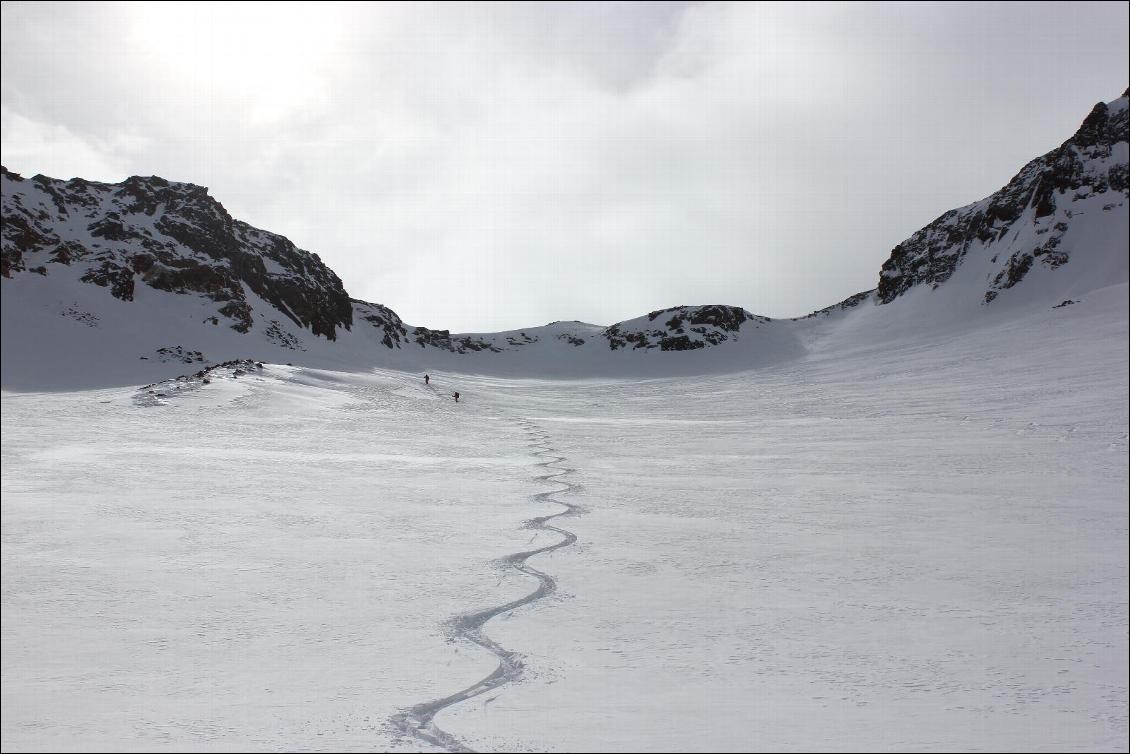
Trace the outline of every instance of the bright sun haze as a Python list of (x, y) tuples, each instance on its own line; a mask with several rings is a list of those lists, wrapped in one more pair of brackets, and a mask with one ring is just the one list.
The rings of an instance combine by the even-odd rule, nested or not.
[(720, 303), (775, 317), (801, 315), (876, 285), (876, 270), (893, 246), (944, 211), (996, 191), (1027, 160), (1058, 145), (1093, 103), (1118, 96), (1128, 77), (1125, 3), (924, 5), (597, 3), (517, 4), (3, 3), (3, 164), (18, 173), (117, 181), (135, 173), (206, 185), (234, 216), (286, 236), (325, 259), (356, 297), (389, 305), (411, 323), (461, 331), (497, 331), (570, 318), (607, 324), (670, 305)]

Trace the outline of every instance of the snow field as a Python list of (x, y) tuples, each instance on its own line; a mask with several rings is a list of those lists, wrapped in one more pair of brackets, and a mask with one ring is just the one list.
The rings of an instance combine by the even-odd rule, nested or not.
[(434, 390), (414, 374), (329, 372), (277, 365), (142, 406), (127, 389), (3, 395), (3, 743), (19, 750), (424, 749), (422, 742), (398, 737), (387, 721), (395, 712), (467, 688), (497, 667), (493, 655), (444, 633), (450, 617), (517, 599), (537, 584), (497, 564), (504, 555), (550, 544), (554, 535), (522, 529), (523, 521), (561, 509), (531, 497), (552, 488), (520, 420), (539, 426), (571, 470), (569, 500), (587, 511), (556, 522), (579, 536), (575, 545), (529, 561), (558, 580), (558, 594), (488, 621), (485, 634), (525, 658), (524, 678), (438, 713), (434, 723), (470, 747), (488, 750), (1123, 750), (1127, 748), (1127, 286), (1095, 292), (1072, 307), (892, 343), (859, 337), (798, 360), (755, 371), (659, 379), (539, 380), (433, 372)]

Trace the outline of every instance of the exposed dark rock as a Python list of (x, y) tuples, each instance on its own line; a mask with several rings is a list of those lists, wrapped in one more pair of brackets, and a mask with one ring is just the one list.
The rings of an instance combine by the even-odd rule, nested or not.
[(1018, 252), (1009, 258), (1007, 265), (994, 279), (994, 288), (998, 290), (1010, 288), (1019, 283), (1030, 270), (1034, 259), (1033, 253), (1027, 252)]
[(90, 268), (82, 277), (82, 281), (105, 287), (109, 287), (113, 296), (124, 301), (132, 301), (134, 292), (134, 276), (132, 270), (113, 261), (102, 261), (99, 266)]
[(91, 327), (99, 327), (100, 318), (96, 314), (78, 309), (72, 305), (63, 309), (60, 313), (61, 315), (69, 318)]
[(220, 308), (219, 313), (235, 321), (230, 327), (238, 332), (245, 333), (251, 329), (253, 323), (251, 306), (245, 301), (231, 301)]
[[(750, 318), (743, 308), (730, 306), (710, 305), (699, 307), (691, 314), (690, 321), (691, 325), (707, 325), (728, 332), (737, 332), (745, 321)], [(770, 318), (758, 317), (759, 321), (768, 322)]]
[(521, 332), (516, 336), (507, 336), (506, 340), (509, 345), (513, 347), (519, 347), (538, 342), (538, 337), (529, 335), (525, 332)]
[[(877, 294), (879, 304), (889, 303), (913, 287), (927, 285), (935, 289), (950, 278), (972, 247), (982, 249), (995, 245), (1003, 245), (1008, 261), (993, 279), (984, 301), (991, 302), (998, 293), (1022, 281), (1036, 260), (1051, 270), (1069, 262), (1069, 254), (1055, 248), (1069, 227), (1072, 203), (1110, 192), (1127, 193), (1127, 165), (1124, 161), (1109, 164), (1116, 144), (1130, 140), (1130, 112), (1124, 107), (1113, 109), (1100, 102), (1092, 109), (1075, 134), (1058, 148), (1028, 163), (1007, 185), (986, 199), (959, 209), (949, 211), (894, 248), (881, 270)], [(1010, 247), (1033, 235), (1051, 237), (1033, 245)], [(1021, 236), (1017, 231), (1026, 226), (1035, 226), (1029, 236)]]
[[(167, 363), (175, 361), (182, 362), (187, 364), (203, 362), (205, 360), (202, 352), (194, 350), (189, 350), (179, 346), (175, 346), (163, 347), (156, 350), (157, 358), (163, 363)], [(182, 376), (176, 379), (184, 379)]]
[(433, 330), (423, 327), (418, 327), (413, 330), (413, 340), (422, 347), (434, 347), (457, 353), (462, 353), (482, 351), (499, 352), (501, 350), (488, 341), (478, 339), (468, 336), (453, 338), (448, 330)]
[(5, 212), (3, 218), (2, 248), (0, 248), (0, 273), (4, 277), (11, 278), (12, 273), (26, 270), (24, 255), (50, 245), (58, 245), (59, 238), (49, 233), (32, 217), (27, 214), (10, 214)]
[(864, 303), (876, 292), (874, 288), (853, 295), (834, 305), (815, 311), (798, 319), (804, 319), (822, 316), (827, 316), (837, 311), (844, 311), (848, 309), (854, 308)]
[(738, 333), (745, 322), (753, 321), (756, 327), (771, 320), (750, 314), (740, 307), (717, 305), (696, 306), (681, 306), (650, 312), (646, 317), (650, 323), (666, 315), (662, 328), (648, 328), (630, 327), (628, 323), (618, 323), (605, 329), (602, 334), (607, 340), (611, 350), (618, 350), (630, 346), (634, 349), (651, 349), (658, 348), (663, 351), (695, 350), (724, 342)]
[(153, 255), (142, 253), (134, 255), (131, 261), (131, 266), (135, 273), (143, 275), (151, 269), (152, 269), (156, 261)]
[(292, 350), (306, 351), (302, 343), (298, 338), (282, 329), (281, 323), (272, 319), (265, 331), (266, 338), (282, 347)]
[[(205, 367), (191, 375), (185, 375), (144, 386), (138, 389), (134, 399), (138, 405), (149, 407), (164, 405), (156, 398), (173, 398), (179, 395), (197, 390), (212, 383), (214, 379), (225, 377), (237, 378), (262, 369), (263, 363), (248, 359), (237, 359)], [(166, 361), (180, 360), (189, 363), (201, 361), (203, 356), (198, 352), (192, 351), (186, 352), (178, 346), (159, 350), (167, 351), (170, 356), (161, 360)], [(182, 352), (186, 358), (179, 357)]]
[(501, 350), (488, 341), (473, 338), (469, 336), (465, 336), (453, 342), (455, 345), (456, 352), (463, 353), (470, 351), (481, 351), (485, 350), (497, 353)]
[(91, 253), (81, 244), (75, 241), (64, 241), (57, 246), (51, 253), (51, 261), (60, 264), (69, 265), (84, 258)]
[[(261, 297), (298, 325), (333, 341), (339, 328), (352, 326), (352, 306), (339, 278), (315, 255), (295, 247), (288, 239), (234, 220), (204, 187), (136, 175), (117, 185), (74, 179), (65, 182), (39, 175), (28, 181), (4, 169), (3, 238), (0, 272), (5, 277), (27, 270), (29, 255), (64, 264), (92, 261), (81, 277), (83, 281), (110, 288), (112, 295), (127, 301), (133, 299), (134, 272), (143, 284), (168, 292), (200, 294), (222, 305), (217, 311), (233, 320), (232, 328), (245, 333), (254, 325), (245, 287)], [(74, 231), (76, 219), (84, 230)]]
[(146, 259), (142, 254), (133, 258), (134, 269), (142, 273), (142, 279), (150, 286), (157, 289), (178, 293), (195, 292), (205, 294), (214, 301), (229, 301), (243, 298), (238, 282), (218, 269), (207, 265), (197, 265), (176, 268), (157, 263), (151, 258)]
[(706, 344), (704, 341), (692, 340), (687, 335), (680, 335), (676, 337), (661, 337), (659, 343), (661, 350), (666, 351), (679, 351), (692, 350), (704, 348)]
[(448, 350), (454, 350), (451, 344), (450, 332), (447, 330), (434, 330), (424, 327), (416, 327), (413, 331), (413, 338), (416, 343), (422, 347), (431, 346)]
[(350, 299), (359, 318), (381, 332), (382, 336), (381, 340), (382, 344), (391, 349), (400, 348), (402, 343), (407, 343), (407, 329), (397, 314), (389, 308), (379, 304), (374, 304), (356, 299)]
[(97, 238), (103, 238), (109, 241), (123, 241), (131, 239), (134, 233), (123, 225), (120, 216), (116, 213), (111, 213), (88, 226), (91, 236)]

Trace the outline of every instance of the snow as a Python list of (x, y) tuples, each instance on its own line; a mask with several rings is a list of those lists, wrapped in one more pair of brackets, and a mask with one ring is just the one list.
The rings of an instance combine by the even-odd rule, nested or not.
[[(354, 372), (378, 368), (544, 378), (640, 378), (732, 372), (781, 366), (820, 351), (915, 340), (990, 326), (1007, 318), (1019, 318), (1130, 278), (1126, 241), (1130, 231), (1130, 212), (1122, 195), (1107, 191), (1070, 202), (1072, 218), (1057, 247), (1071, 260), (1054, 270), (1038, 263), (1017, 286), (1001, 290), (990, 306), (983, 304), (986, 290), (1012, 252), (1039, 244), (1050, 223), (1067, 222), (1067, 210), (1034, 223), (1032, 207), (1003, 241), (986, 245), (976, 240), (950, 279), (936, 289), (920, 284), (899, 297), (906, 305), (876, 305), (873, 298), (851, 309), (799, 320), (748, 319), (722, 343), (693, 351), (671, 352), (627, 346), (611, 352), (602, 326), (566, 321), (500, 333), (455, 334), (489, 344), (496, 350), (456, 353), (414, 343), (410, 324), (407, 339), (392, 349), (380, 342), (386, 333), (361, 318), (375, 312), (369, 305), (356, 304), (352, 330), (339, 329), (336, 342), (314, 335), (244, 286), (244, 294), (252, 309), (253, 326), (247, 335), (230, 329), (231, 321), (217, 314), (216, 302), (202, 295), (172, 293), (137, 284), (132, 302), (118, 301), (104, 288), (80, 282), (83, 265), (47, 264), (47, 276), (25, 271), (4, 282), (0, 374), (4, 388), (19, 390), (69, 390), (132, 385), (172, 377), (185, 371), (182, 364), (159, 359), (160, 348), (200, 352), (206, 365), (241, 357)], [(663, 329), (666, 317), (641, 317), (618, 324), (623, 331)], [(1111, 162), (1125, 165), (1127, 144), (1118, 143)], [(27, 258), (29, 267), (46, 262), (46, 253)]]
[[(378, 306), (355, 302), (353, 327), (329, 342), (244, 288), (253, 327), (238, 334), (209, 298), (138, 285), (131, 303), (80, 279), (86, 266), (52, 263), (45, 249), (2, 283), (2, 677), (0, 740), (5, 750), (429, 750), (433, 747), (549, 751), (645, 750), (1128, 750), (1128, 512), (1130, 212), (1121, 192), (1082, 190), (1056, 196), (1056, 214), (1039, 219), (1030, 205), (1001, 238), (970, 241), (954, 274), (936, 287), (926, 278), (883, 306), (872, 292), (856, 305), (790, 321), (749, 317), (722, 342), (689, 352), (609, 346), (606, 327), (577, 321), (467, 336), (482, 350), (458, 353), (405, 338), (390, 348), (363, 316), (396, 317)], [(1016, 285), (1001, 270), (1053, 236), (1066, 264), (1035, 263)], [(5, 202), (52, 214), (55, 204), (29, 183), (5, 179)], [(116, 206), (102, 194), (101, 206), (59, 222), (60, 235), (90, 240), (86, 221)], [(1128, 160), (1123, 141), (1085, 165), (1097, 181)], [(667, 316), (617, 323), (659, 345)], [(274, 236), (240, 225), (260, 253)], [(207, 376), (138, 387), (212, 367)], [(130, 216), (130, 224), (155, 233), (154, 218)], [(264, 365), (216, 366), (231, 359), (259, 359)]]
[[(134, 302), (116, 300), (107, 288), (79, 282), (90, 261), (69, 265), (53, 262), (48, 247), (25, 253), (26, 268), (3, 281), (0, 380), (6, 389), (30, 391), (123, 387), (173, 377), (185, 371), (183, 364), (161, 357), (169, 350), (201, 354), (201, 365), (243, 358), (357, 373), (379, 368), (407, 371), (445, 371), (507, 377), (572, 378), (641, 378), (733, 372), (782, 367), (810, 356), (977, 330), (1088, 295), (1091, 291), (1130, 280), (1127, 238), (1130, 234), (1130, 209), (1123, 193), (1108, 188), (1115, 168), (1125, 169), (1130, 145), (1121, 141), (1081, 163), (1090, 181), (1105, 188), (1056, 194), (1054, 214), (1036, 219), (1036, 207), (1028, 206), (1001, 238), (970, 237), (952, 276), (936, 288), (923, 280), (898, 297), (900, 305), (877, 305), (874, 296), (852, 308), (813, 318), (768, 321), (747, 311), (739, 329), (699, 328), (668, 328), (668, 310), (618, 323), (612, 328), (578, 322), (561, 322), (498, 333), (454, 334), (452, 340), (471, 339), (478, 350), (461, 353), (416, 343), (413, 326), (389, 348), (384, 328), (371, 325), (364, 316), (396, 317), (378, 306), (355, 302), (352, 329), (338, 328), (336, 342), (316, 335), (244, 285), (243, 293), (252, 313), (251, 330), (244, 335), (231, 329), (232, 321), (218, 313), (220, 301), (203, 295), (162, 291), (135, 278)], [(98, 207), (73, 211), (51, 226), (60, 237), (96, 246), (88, 221), (124, 206), (105, 184), (90, 184), (96, 188), (81, 194)], [(52, 198), (33, 181), (4, 177), (5, 202), (43, 218), (56, 211)], [(264, 254), (276, 237), (240, 223), (238, 229), (270, 275), (317, 288), (322, 282), (291, 272)], [(955, 226), (933, 229), (942, 252), (958, 254), (948, 234), (968, 231), (959, 219), (989, 206), (999, 193), (948, 214)], [(1056, 252), (1036, 259), (1018, 285), (1007, 273), (1015, 258), (1044, 245)], [(155, 237), (158, 215), (128, 214), (129, 228)], [(685, 351), (661, 351), (662, 335), (677, 335), (702, 349)], [(609, 333), (641, 336), (651, 348), (634, 348), (639, 339), (611, 351)], [(1021, 170), (1031, 172), (1045, 168), (1042, 157)], [(140, 252), (140, 242), (132, 239), (121, 248)], [(177, 246), (186, 259), (196, 253)], [(1110, 107), (1125, 108), (1124, 97)]]
[[(523, 523), (562, 511), (561, 499), (581, 510), (553, 521), (577, 542), (529, 560), (553, 577), (557, 593), (484, 624), (485, 635), (523, 660), (516, 680), (439, 712), (433, 723), (472, 749), (591, 750), (1125, 750), (1127, 748), (1128, 312), (1124, 265), (1106, 287), (1081, 278), (1077, 304), (1053, 310), (1059, 290), (1009, 289), (992, 307), (955, 305), (983, 284), (973, 263), (937, 290), (914, 290), (885, 307), (867, 304), (822, 318), (762, 325), (769, 335), (689, 353), (590, 353), (543, 338), (521, 351), (460, 355), (376, 350), (358, 327), (332, 348), (307, 337), (307, 352), (278, 349), (264, 370), (140, 402), (126, 375), (82, 374), (81, 350), (42, 373), (56, 392), (3, 392), (3, 744), (6, 750), (429, 750), (422, 741), (404, 738), (389, 721), (412, 706), (451, 695), (490, 675), (497, 657), (450, 633), (447, 620), (522, 598), (538, 586), (502, 560), (561, 538)], [(5, 362), (22, 305), (54, 306), (62, 288), (4, 288)], [(104, 302), (102, 331), (64, 316), (25, 336), (54, 339), (64, 329), (80, 349), (84, 333), (105, 331), (132, 304)], [(208, 324), (213, 342), (182, 338), (213, 358), (251, 355)], [(121, 353), (169, 344), (141, 322)], [(137, 364), (157, 377), (195, 371), (200, 365)]]

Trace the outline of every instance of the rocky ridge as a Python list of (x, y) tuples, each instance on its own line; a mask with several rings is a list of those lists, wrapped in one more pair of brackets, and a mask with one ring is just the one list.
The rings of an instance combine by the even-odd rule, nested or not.
[(752, 314), (739, 307), (720, 305), (681, 306), (650, 312), (646, 317), (613, 325), (605, 329), (601, 334), (612, 351), (626, 348), (637, 349), (658, 349), (662, 351), (678, 351), (695, 350), (720, 344), (735, 337), (747, 321), (755, 326), (772, 321), (768, 318)]
[[(772, 320), (732, 305), (676, 306), (606, 327), (564, 322), (504, 333), (465, 334), (405, 324), (391, 308), (349, 297), (337, 275), (315, 254), (298, 248), (290, 240), (234, 219), (202, 186), (134, 176), (116, 185), (76, 179), (64, 181), (37, 175), (29, 180), (0, 167), (3, 220), (0, 272), (7, 286), (23, 276), (69, 276), (76, 283), (105, 289), (107, 297), (132, 303), (142, 286), (169, 294), (198, 297), (205, 304), (203, 324), (242, 334), (258, 332), (265, 341), (288, 351), (306, 352), (318, 338), (334, 342), (343, 331), (364, 332), (368, 348), (465, 354), (519, 351), (539, 344), (612, 351), (696, 351), (738, 339), (742, 332), (767, 326)], [(889, 304), (914, 288), (940, 289), (968, 259), (978, 258), (989, 268), (979, 300), (986, 305), (1024, 280), (1034, 269), (1057, 270), (1072, 261), (1073, 229), (1089, 223), (1084, 216), (1126, 210), (1128, 187), (1128, 109), (1126, 93), (1114, 102), (1096, 105), (1073, 136), (1056, 149), (1028, 163), (1004, 188), (982, 200), (946, 213), (895, 247), (881, 269), (878, 286), (796, 320), (826, 317), (861, 306)], [(59, 301), (56, 313), (97, 332), (107, 320), (98, 303)], [(205, 361), (201, 351), (178, 345), (143, 352), (139, 359)]]
[(1130, 140), (1130, 110), (1127, 106), (1129, 90), (1112, 103), (1097, 103), (1074, 135), (1056, 149), (1026, 164), (1008, 184), (984, 200), (947, 212), (894, 248), (881, 270), (876, 302), (886, 305), (916, 286), (938, 287), (947, 282), (970, 252), (986, 255), (995, 268), (983, 293), (983, 303), (989, 303), (1024, 279), (1037, 264), (1053, 270), (1071, 261), (1071, 252), (1061, 244), (1078, 213), (1089, 211), (1110, 211), (1124, 206), (1128, 196), (1127, 144)]
[(81, 281), (106, 288), (113, 297), (132, 302), (138, 284), (173, 293), (199, 295), (215, 303), (211, 324), (224, 324), (244, 334), (253, 327), (251, 291), (296, 324), (332, 341), (338, 330), (352, 325), (352, 307), (339, 277), (314, 254), (298, 248), (286, 238), (235, 220), (202, 186), (134, 176), (116, 185), (76, 179), (64, 181), (37, 175), (29, 180), (2, 168), (3, 242), (0, 251), (0, 274), (6, 279), (24, 271), (48, 276), (58, 266), (79, 268)]

